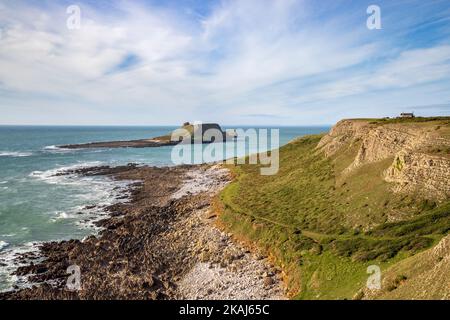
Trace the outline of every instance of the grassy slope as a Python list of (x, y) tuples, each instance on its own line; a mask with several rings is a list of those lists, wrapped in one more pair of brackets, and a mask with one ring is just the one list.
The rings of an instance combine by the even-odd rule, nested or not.
[(383, 280), (382, 290), (369, 294), (376, 294), (370, 298), (378, 299), (401, 299), (405, 297), (411, 297), (415, 299), (450, 299), (450, 279), (448, 276), (450, 273), (450, 260), (449, 251), (450, 237), (448, 234), (438, 245), (418, 254), (405, 259), (394, 265), (383, 273)]
[[(322, 136), (307, 136), (280, 148), (280, 172), (274, 176), (263, 176), (259, 174), (259, 167), (254, 165), (230, 166), (236, 178), (221, 194), (219, 208), (222, 212), (220, 222), (238, 236), (256, 243), (267, 251), (286, 272), (288, 287), (295, 298), (306, 299), (351, 299), (365, 283), (368, 276), (366, 272), (367, 266), (376, 264), (385, 269), (403, 259), (431, 246), (448, 232), (450, 224), (450, 205), (444, 205), (434, 208), (434, 203), (417, 199), (413, 196), (392, 195), (387, 184), (381, 177), (382, 170), (392, 163), (392, 159), (364, 166), (348, 176), (338, 175), (354, 158), (358, 146), (350, 146), (336, 158), (328, 159), (314, 149)], [(394, 224), (386, 223), (388, 213), (405, 215), (411, 219)]]
[[(165, 141), (170, 141), (172, 138), (172, 133), (165, 135), (152, 138), (152, 139), (156, 140)], [(183, 129), (190, 133), (192, 136), (194, 131), (194, 126), (192, 125), (184, 125), (179, 129)]]

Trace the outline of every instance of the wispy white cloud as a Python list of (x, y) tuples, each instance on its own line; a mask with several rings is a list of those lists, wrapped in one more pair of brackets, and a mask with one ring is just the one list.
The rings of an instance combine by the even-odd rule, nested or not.
[(325, 80), (320, 84), (309, 89), (309, 95), (303, 98), (298, 99), (297, 102), (313, 102), (319, 100), (330, 100), (347, 96), (360, 94), (388, 89), (408, 88), (430, 82), (448, 79), (450, 74), (450, 46), (446, 45), (431, 48), (410, 50), (401, 53), (393, 59), (387, 61), (381, 66), (367, 70), (357, 71), (352, 75), (345, 77), (338, 75), (329, 80)]
[[(365, 6), (340, 10), (336, 6), (332, 12), (315, 2), (290, 0), (286, 1), (224, 1), (216, 3), (206, 14), (195, 14), (173, 8), (126, 1), (115, 2), (108, 10), (81, 3), (82, 22), (80, 30), (67, 30), (66, 25), (66, 6), (52, 2), (39, 6), (20, 1), (0, 3), (0, 27), (2, 31), (0, 42), (0, 123), (91, 123), (114, 124), (174, 123), (195, 119), (240, 123), (251, 120), (257, 123), (303, 124), (331, 122), (341, 115), (361, 110), (360, 105), (368, 98), (386, 104), (385, 108), (415, 105), (410, 96), (425, 95), (432, 90), (440, 90), (424, 104), (438, 104), (449, 93), (450, 53), (449, 39), (445, 37), (429, 46), (414, 46), (415, 39), (408, 45), (394, 46), (388, 30), (376, 31), (385, 33), (386, 39), (365, 29)], [(405, 95), (402, 102), (398, 96), (402, 91)], [(380, 107), (376, 115), (384, 115)], [(368, 107), (366, 113), (375, 111)]]

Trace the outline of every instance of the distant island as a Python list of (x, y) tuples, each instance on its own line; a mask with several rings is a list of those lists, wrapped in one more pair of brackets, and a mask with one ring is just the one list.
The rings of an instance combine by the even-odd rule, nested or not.
[[(229, 139), (233, 139), (235, 136), (222, 130), (221, 126), (216, 123), (208, 123), (192, 124), (186, 121), (180, 128), (166, 135), (145, 139), (122, 141), (116, 141), (94, 142), (79, 144), (62, 145), (57, 147), (65, 149), (101, 148), (143, 148), (154, 147), (171, 146), (181, 143), (179, 142), (187, 143), (185, 142), (196, 143), (210, 143), (227, 141)], [(214, 139), (210, 139), (204, 134), (209, 130), (222, 133), (223, 140), (218, 141)], [(175, 139), (176, 136), (179, 139)]]

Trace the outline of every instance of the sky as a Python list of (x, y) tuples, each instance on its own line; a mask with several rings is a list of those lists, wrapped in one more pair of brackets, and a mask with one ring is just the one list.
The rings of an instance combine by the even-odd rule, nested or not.
[[(110, 1), (0, 0), (0, 124), (61, 125), (176, 125), (188, 121), (217, 122), (226, 125), (313, 125), (332, 124), (343, 118), (396, 116), (401, 112), (413, 112), (418, 116), (450, 115), (450, 1), (362, 0), (355, 1), (327, 0), (318, 1), (298, 0), (228, 0)], [(372, 4), (380, 8), (381, 29), (369, 29), (366, 22), (373, 14), (366, 9)], [(74, 5), (79, 9), (79, 25), (72, 9)]]

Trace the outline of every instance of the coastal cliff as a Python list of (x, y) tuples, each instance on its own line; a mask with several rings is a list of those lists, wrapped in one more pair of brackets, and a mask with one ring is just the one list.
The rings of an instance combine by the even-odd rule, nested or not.
[(343, 173), (348, 173), (363, 165), (394, 158), (389, 167), (383, 172), (384, 180), (393, 184), (392, 188), (393, 192), (419, 193), (424, 197), (439, 200), (444, 200), (450, 197), (450, 145), (450, 140), (448, 124), (444, 119), (442, 123), (438, 120), (419, 122), (409, 122), (357, 120), (343, 120), (336, 124), (329, 133), (321, 139), (317, 147), (330, 157), (345, 150), (342, 149), (357, 146), (357, 153), (350, 165), (344, 169)]
[[(448, 264), (443, 263), (449, 256), (448, 238), (450, 224), (450, 117), (387, 119), (351, 119), (339, 121), (327, 134), (297, 138), (280, 149), (280, 170), (276, 176), (261, 177), (254, 165), (229, 166), (236, 178), (221, 194), (221, 222), (226, 229), (264, 249), (281, 268), (291, 297), (301, 299), (374, 299), (378, 298), (423, 299), (449, 298), (450, 286), (445, 277), (448, 272)], [(367, 290), (366, 285), (369, 277), (368, 268), (374, 266), (380, 269), (382, 282), (380, 290)]]

